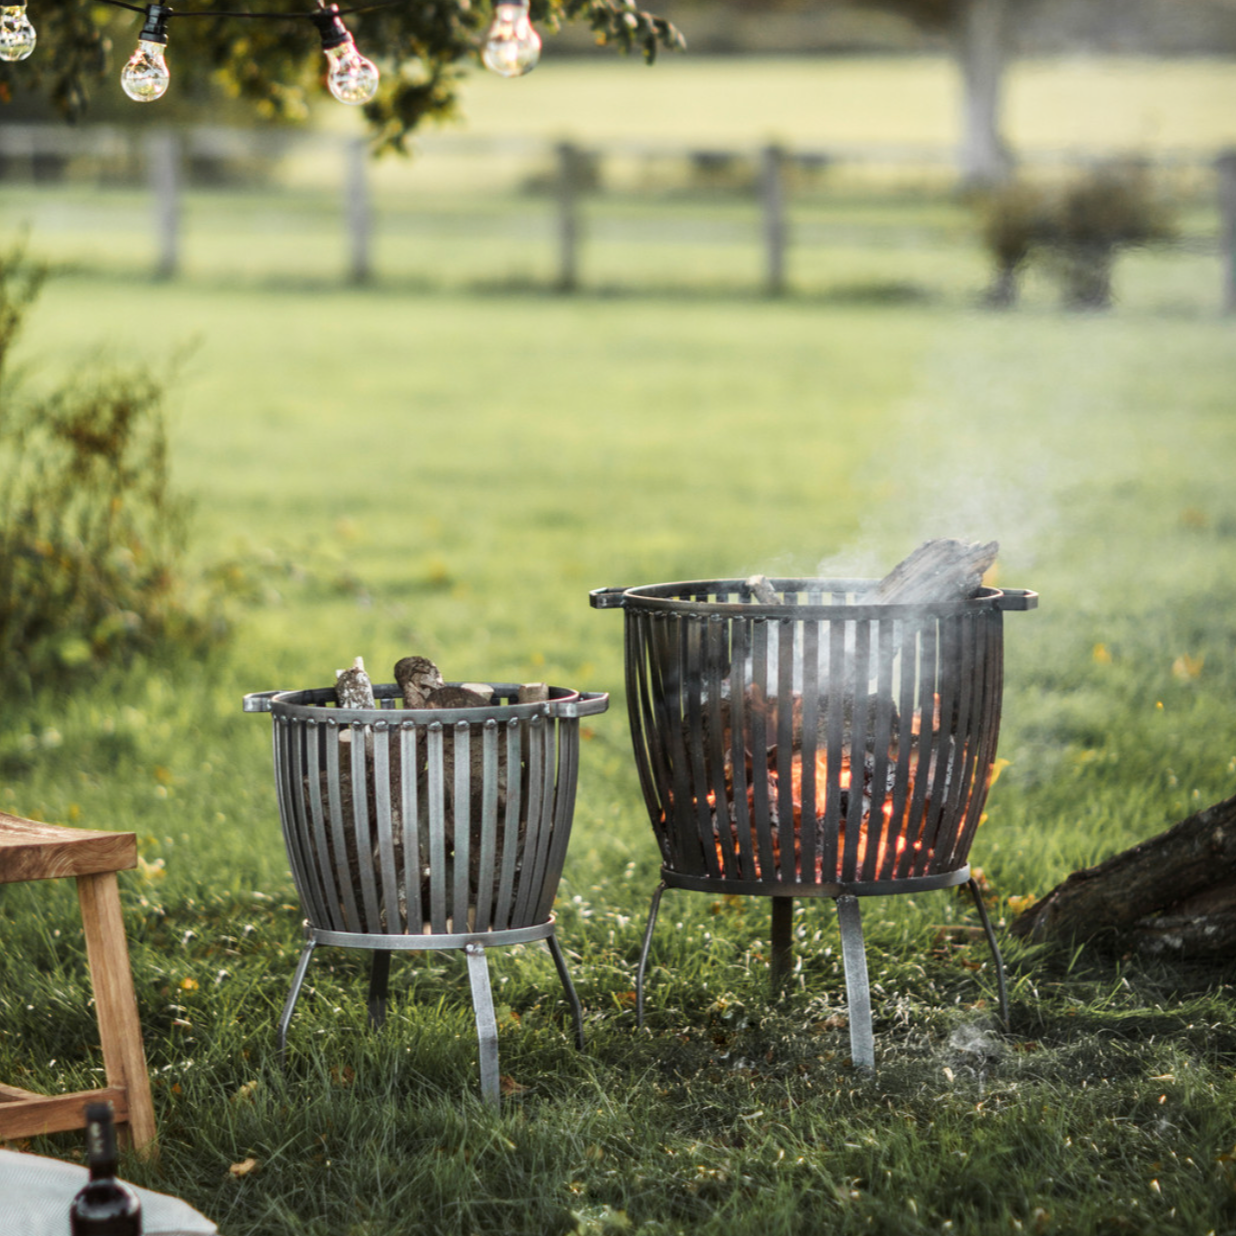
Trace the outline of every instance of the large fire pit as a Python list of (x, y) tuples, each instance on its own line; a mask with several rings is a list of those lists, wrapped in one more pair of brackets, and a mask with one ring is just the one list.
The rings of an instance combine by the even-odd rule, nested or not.
[[(278, 1026), (281, 1058), (285, 1053), (288, 1027), (316, 945), (332, 945), (372, 950), (369, 1014), (375, 1027), (384, 1019), (391, 952), (430, 949), (463, 949), (466, 956), (479, 1035), (482, 1093), (491, 1104), (499, 1101), (497, 1033), (485, 948), (546, 940), (573, 1011), (578, 1042), (583, 1046), (582, 1011), (554, 931), (552, 908), (571, 830), (578, 766), (579, 718), (606, 710), (608, 695), (549, 688), (547, 701), (436, 709), (405, 708), (398, 686), (374, 687), (376, 708), (339, 708), (334, 688), (249, 694), (244, 710), (272, 714), (275, 779), (285, 844), (306, 924), (306, 943)], [(518, 684), (491, 684), (496, 701), (516, 701)]]
[(1007, 1023), (1007, 1000), (999, 948), (966, 860), (985, 802), (995, 759), (1001, 707), (1003, 612), (1035, 608), (1035, 592), (982, 588), (973, 599), (929, 604), (887, 604), (864, 598), (880, 581), (847, 579), (761, 579), (761, 601), (748, 580), (714, 580), (593, 591), (593, 607), (624, 609), (626, 688), (636, 762), (653, 829), (662, 852), (662, 880), (653, 896), (637, 976), (637, 1017), (642, 1025), (646, 965), (661, 897), (666, 888), (772, 897), (773, 978), (783, 975), (790, 959), (793, 897), (833, 897), (839, 914), (849, 1006), (852, 1055), (857, 1067), (875, 1066), (870, 1000), (858, 898), (969, 885), (995, 959), (1002, 1016)]

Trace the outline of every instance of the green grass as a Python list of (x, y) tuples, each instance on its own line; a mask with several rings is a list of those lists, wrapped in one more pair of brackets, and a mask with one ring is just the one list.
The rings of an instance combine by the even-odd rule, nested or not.
[[(900, 220), (920, 296), (889, 296), (882, 248), (777, 303), (734, 284), (556, 297), (531, 286), (481, 290), (465, 279), (344, 291), (328, 269), (289, 282), (235, 260), (262, 240), (235, 228), (229, 251), (206, 235), (189, 279), (164, 286), (98, 267), (51, 282), (24, 340), (32, 381), (52, 381), (95, 348), (152, 360), (197, 340), (173, 388), (174, 477), (197, 500), (195, 562), (232, 560), (256, 598), (228, 652), (207, 663), (162, 662), (7, 709), (0, 731), (0, 809), (88, 827), (133, 829), (146, 867), (121, 879), (163, 1150), (158, 1165), (126, 1160), (128, 1178), (187, 1198), (231, 1236), (561, 1233), (1230, 1233), (1236, 1230), (1236, 972), (1009, 944), (1013, 1033), (993, 1029), (994, 983), (984, 950), (940, 929), (974, 922), (967, 903), (946, 893), (865, 903), (879, 1067), (873, 1082), (851, 1070), (837, 927), (829, 905), (796, 909), (796, 970), (779, 999), (767, 989), (768, 905), (669, 893), (654, 945), (647, 1028), (637, 1032), (629, 996), (657, 859), (630, 752), (622, 685), (621, 617), (589, 609), (589, 588), (753, 572), (879, 574), (929, 535), (1000, 539), (1000, 582), (1041, 591), (1039, 611), (1008, 616), (1002, 774), (973, 850), (1005, 924), (1009, 897), (1030, 894), (1236, 790), (1236, 519), (1233, 325), (1217, 314), (1218, 263), (1188, 250), (1130, 256), (1118, 269), (1122, 300), (1110, 315), (1062, 316), (1043, 287), (1022, 311), (986, 316), (972, 308), (984, 271), (951, 206), (851, 205), (854, 227)], [(518, 1085), (497, 1116), (480, 1106), (466, 970), (456, 956), (399, 960), (387, 1028), (365, 1030), (363, 956), (322, 949), (292, 1027), (288, 1076), (277, 1069), (274, 1027), (299, 952), (299, 916), (277, 825), (267, 720), (240, 713), (245, 690), (320, 685), (359, 652), (378, 676), (412, 650), (435, 656), (450, 678), (535, 679), (611, 692), (610, 712), (587, 723), (572, 846), (558, 900), (559, 931), (587, 1012), (588, 1051), (577, 1054), (554, 968), (538, 950), (500, 949), (491, 961), (501, 1020), (501, 1069)], [(92, 1085), (99, 1069), (72, 889), (62, 882), (2, 890), (0, 1078), (51, 1091)], [(31, 1150), (70, 1158), (77, 1136), (33, 1140)], [(74, 229), (40, 244), (68, 255)], [(227, 1168), (252, 1156), (259, 1167), (240, 1179)]]

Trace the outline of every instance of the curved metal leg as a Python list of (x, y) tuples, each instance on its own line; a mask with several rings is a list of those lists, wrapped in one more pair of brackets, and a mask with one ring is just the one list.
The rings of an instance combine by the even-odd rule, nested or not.
[(846, 983), (852, 1060), (856, 1069), (874, 1071), (874, 1042), (869, 984), (858, 899), (853, 896), (844, 895), (835, 899), (839, 920)]
[(292, 987), (286, 1001), (278, 1023), (278, 1045), (281, 1070), (286, 1068), (286, 1044), (288, 1029), (315, 947), (315, 942), (311, 938), (304, 947), (294, 977)]
[(484, 947), (478, 943), (468, 943), (465, 950), (478, 1033), (482, 1100), (494, 1108), (500, 1107), (500, 1094), (497, 1026)]
[(561, 947), (553, 933), (546, 939), (559, 976), (571, 1007), (575, 1023), (577, 1048), (581, 1051), (585, 1048), (582, 1007), (571, 978)]
[(1004, 1030), (1008, 1033), (1010, 1026), (1010, 1019), (1004, 963), (989, 915), (983, 902), (980, 889), (975, 878), (970, 878), (968, 885), (980, 917), (993, 958), (996, 970), (1001, 1023)]
[(647, 962), (661, 898), (667, 885), (662, 881), (654, 892), (650, 906), (649, 916), (642, 947), (637, 972), (636, 995), (637, 1028), (643, 1028), (644, 990), (644, 983)]
[(391, 956), (390, 952), (385, 950), (374, 950), (372, 955), (368, 1001), (369, 1026), (375, 1030), (380, 1030), (385, 1021)]

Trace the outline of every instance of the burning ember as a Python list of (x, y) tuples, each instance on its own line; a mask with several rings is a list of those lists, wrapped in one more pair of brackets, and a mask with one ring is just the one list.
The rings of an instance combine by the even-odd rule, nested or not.
[[(835, 780), (830, 777), (829, 753), (820, 749), (807, 756), (801, 748), (802, 696), (793, 697), (795, 745), (783, 762), (778, 745), (767, 746), (761, 779), (755, 778), (756, 757), (745, 745), (741, 791), (737, 791), (731, 755), (724, 760), (720, 812), (717, 789), (690, 798), (694, 813), (704, 802), (720, 875), (740, 879), (784, 879), (782, 840), (787, 822), (793, 839), (791, 877), (814, 884), (846, 878), (847, 832), (856, 838), (849, 850), (851, 877), (895, 879), (933, 856), (926, 830), (936, 793), (949, 797), (955, 773), (954, 736), (941, 736), (941, 696), (934, 692), (928, 714), (929, 744), (920, 744), (924, 718), (918, 710), (910, 716), (908, 758), (902, 765), (896, 734), (880, 762), (867, 749), (860, 763), (860, 784), (855, 787), (855, 765), (848, 742), (841, 749)], [(776, 699), (762, 706), (769, 731), (775, 733)], [(746, 712), (759, 708), (759, 691), (748, 687)], [(973, 769), (961, 811), (967, 809), (975, 781)], [(758, 820), (767, 814), (766, 844)], [(835, 825), (837, 842), (831, 846), (826, 841)], [(727, 750), (732, 748), (733, 730), (726, 730)], [(811, 840), (804, 848), (804, 820)], [(920, 778), (926, 783), (922, 793), (916, 792)], [(827, 698), (818, 711), (827, 716)], [(675, 799), (671, 788), (668, 798), (671, 811)], [(899, 787), (898, 767), (905, 768)], [(830, 814), (830, 798), (837, 804)]]

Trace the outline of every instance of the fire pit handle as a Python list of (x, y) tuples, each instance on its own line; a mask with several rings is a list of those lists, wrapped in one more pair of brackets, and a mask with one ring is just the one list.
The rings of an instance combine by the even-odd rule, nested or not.
[(578, 698), (564, 701), (553, 706), (555, 715), (565, 718), (575, 718), (603, 713), (608, 709), (609, 693), (597, 692), (580, 692)]
[(624, 593), (629, 589), (621, 587), (608, 587), (591, 590), (589, 594), (591, 606), (596, 609), (622, 608), (625, 603)]
[(998, 609), (1010, 611), (1024, 611), (1036, 609), (1038, 605), (1039, 595), (1036, 591), (1016, 589), (1002, 589), (1001, 594), (996, 603)]
[(243, 698), (243, 712), (248, 713), (269, 713), (271, 709), (271, 702), (274, 696), (284, 692), (278, 690), (247, 693)]

